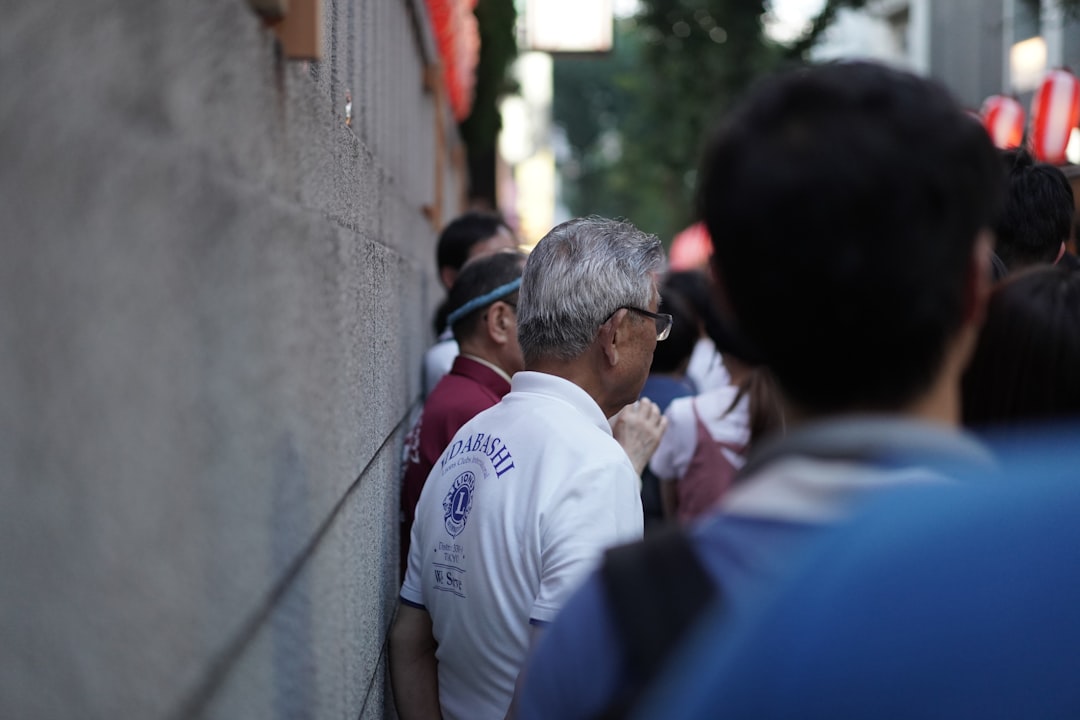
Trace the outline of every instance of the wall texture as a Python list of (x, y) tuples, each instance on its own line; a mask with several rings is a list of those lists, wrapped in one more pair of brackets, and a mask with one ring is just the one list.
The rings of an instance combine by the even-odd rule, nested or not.
[[(326, 53), (318, 65), (283, 60), (273, 37), (242, 0), (41, 0), (7, 7), (0, 29), (0, 659), (0, 718), (369, 718), (385, 714), (384, 638), (396, 600), (398, 457), (410, 407), (419, 393), (419, 356), (430, 339), (429, 318), (437, 293), (432, 265), (435, 233), (422, 208), (435, 200), (435, 124), (457, 135), (422, 84), (431, 31), (410, 0), (325, 0)], [(445, 162), (447, 216), (461, 183)], [(344, 93), (354, 95), (354, 126), (344, 126)]]

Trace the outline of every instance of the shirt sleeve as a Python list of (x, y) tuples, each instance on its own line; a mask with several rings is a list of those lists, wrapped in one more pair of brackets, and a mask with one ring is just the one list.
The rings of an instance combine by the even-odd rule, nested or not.
[(530, 614), (530, 623), (541, 624), (552, 622), (567, 599), (581, 581), (598, 563), (604, 550), (614, 545), (640, 539), (643, 532), (643, 514), (638, 487), (639, 480), (625, 455), (619, 460), (583, 469), (560, 483), (540, 517), (541, 567), (540, 589)]
[(419, 523), (414, 523), (411, 531), (408, 562), (405, 578), (400, 591), (400, 599), (410, 605), (421, 608), (425, 608), (422, 587), (422, 562), (423, 556), (420, 539), (418, 537), (418, 531)]
[(624, 671), (618, 641), (611, 624), (602, 582), (598, 573), (593, 573), (577, 593), (573, 595), (557, 619), (540, 637), (536, 648), (526, 666), (517, 716), (520, 720), (546, 720), (552, 718), (569, 720), (599, 717), (615, 697)]
[(680, 479), (685, 473), (696, 446), (696, 427), (692, 399), (688, 397), (674, 400), (665, 413), (668, 423), (668, 427), (648, 466), (661, 482), (670, 482)]

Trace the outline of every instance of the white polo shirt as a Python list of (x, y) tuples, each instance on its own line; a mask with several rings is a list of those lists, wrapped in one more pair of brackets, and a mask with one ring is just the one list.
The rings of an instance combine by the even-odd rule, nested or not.
[(598, 563), (604, 548), (641, 538), (643, 526), (638, 477), (599, 406), (584, 390), (569, 381), (544, 373), (520, 372), (513, 377), (511, 392), (497, 405), (477, 415), (458, 432), (429, 475), (417, 507), (406, 578), (400, 593), (403, 602), (428, 609), (438, 647), (440, 704), (445, 718), (504, 718), (529, 646), (529, 625), (551, 622), (571, 592)]

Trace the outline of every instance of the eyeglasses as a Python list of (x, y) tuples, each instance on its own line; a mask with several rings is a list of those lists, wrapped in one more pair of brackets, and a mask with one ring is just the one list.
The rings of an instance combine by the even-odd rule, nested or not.
[(673, 321), (672, 315), (663, 313), (655, 313), (639, 308), (632, 306), (619, 306), (604, 320), (605, 324), (619, 309), (625, 309), (653, 319), (656, 327), (656, 338), (657, 342), (665, 340), (669, 336)]

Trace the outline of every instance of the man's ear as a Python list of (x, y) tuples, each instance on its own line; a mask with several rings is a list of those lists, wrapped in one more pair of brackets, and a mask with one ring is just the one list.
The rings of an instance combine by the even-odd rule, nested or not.
[(985, 318), (986, 309), (993, 285), (992, 264), (994, 237), (990, 230), (984, 229), (977, 235), (969, 262), (968, 276), (966, 280), (964, 318), (965, 323), (981, 326)]
[(619, 360), (620, 343), (625, 342), (626, 329), (626, 320), (629, 313), (626, 309), (619, 309), (600, 328), (597, 338), (600, 348), (608, 365), (614, 367)]
[(487, 331), (489, 336), (496, 344), (503, 345), (510, 342), (512, 329), (517, 321), (511, 306), (502, 301), (497, 301), (488, 308), (486, 315)]

